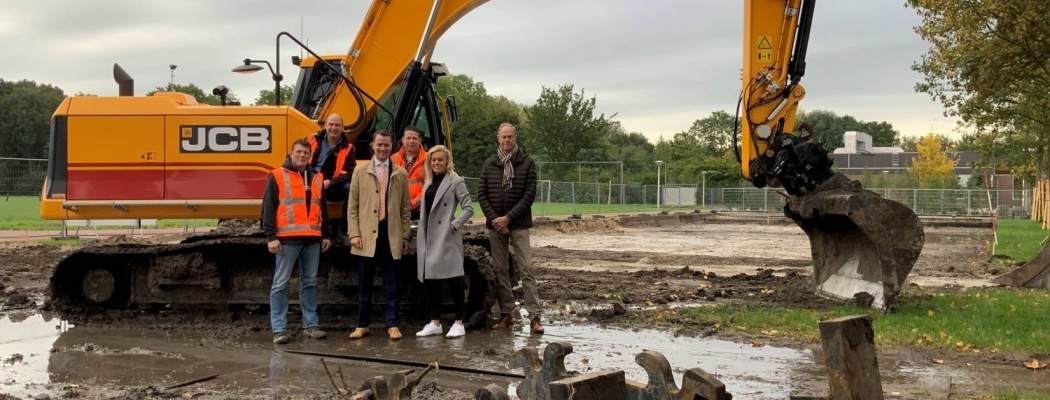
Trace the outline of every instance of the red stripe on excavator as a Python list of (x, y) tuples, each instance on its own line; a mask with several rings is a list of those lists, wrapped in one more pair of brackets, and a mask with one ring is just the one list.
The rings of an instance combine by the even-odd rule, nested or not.
[(81, 170), (71, 169), (68, 173), (68, 185), (67, 200), (149, 200), (224, 199), (261, 199), (264, 191), (267, 173), (259, 170), (223, 169), (145, 170)]

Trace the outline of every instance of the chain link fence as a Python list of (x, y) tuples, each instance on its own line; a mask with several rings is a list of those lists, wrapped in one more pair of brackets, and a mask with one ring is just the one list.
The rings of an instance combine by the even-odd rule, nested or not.
[[(660, 190), (654, 185), (577, 182), (557, 182), (545, 180), (539, 182), (533, 209), (534, 216), (578, 214), (592, 214), (670, 210), (691, 210), (712, 209), (734, 211), (781, 212), (787, 199), (774, 188), (737, 187), (733, 188), (714, 188), (697, 185), (669, 184), (660, 186)], [(883, 197), (906, 205), (919, 215), (930, 216), (990, 216), (993, 210), (998, 218), (1028, 218), (1031, 205), (1031, 191), (1019, 190), (935, 189), (894, 189), (868, 188)], [(477, 178), (465, 178), (473, 200), (476, 201)]]
[[(613, 214), (617, 213), (712, 209), (738, 211), (780, 212), (786, 200), (776, 189), (747, 187), (715, 188), (698, 185), (668, 184), (660, 186), (660, 191), (655, 185), (579, 182), (562, 182), (543, 180), (538, 182), (533, 217), (578, 214)], [(935, 216), (990, 216), (993, 210), (1000, 218), (1028, 218), (1033, 194), (1028, 190), (912, 189), (892, 189), (870, 188), (885, 198), (903, 203), (920, 215)], [(47, 159), (0, 158), (0, 196), (38, 196), (47, 170)], [(478, 178), (465, 177), (473, 202), (477, 201)]]
[(48, 163), (46, 159), (4, 158), (0, 158), (0, 195), (9, 196), (38, 196), (41, 190), (46, 174)]

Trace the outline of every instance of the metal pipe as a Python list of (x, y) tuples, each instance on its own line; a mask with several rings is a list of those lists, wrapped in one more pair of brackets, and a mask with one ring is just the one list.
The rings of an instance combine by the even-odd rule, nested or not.
[[(291, 350), (284, 350), (288, 353), (349, 360), (375, 362), (385, 364), (404, 365), (418, 367), (428, 367), (430, 363), (402, 360), (374, 357), (344, 354)], [(511, 378), (524, 379), (524, 375), (520, 374), (505, 372), (483, 370), (471, 368), (449, 365), (439, 365), (438, 369), (448, 370), (452, 371), (474, 373), (488, 375), (493, 375)]]
[(419, 44), (415, 61), (422, 62), (423, 54), (426, 44), (431, 34), (436, 15), (440, 7), (441, 0), (435, 0), (427, 21), (422, 38)]

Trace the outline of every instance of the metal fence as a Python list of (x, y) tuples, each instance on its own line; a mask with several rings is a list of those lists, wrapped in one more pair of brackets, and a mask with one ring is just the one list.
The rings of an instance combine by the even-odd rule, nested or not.
[[(677, 184), (661, 185), (658, 191), (656, 185), (575, 182), (555, 182), (539, 181), (533, 212), (535, 216), (575, 214), (591, 214), (667, 210), (691, 210), (710, 209), (738, 211), (781, 212), (787, 199), (779, 193), (778, 189), (745, 187), (721, 188)], [(1031, 205), (1031, 191), (1019, 190), (935, 189), (897, 189), (867, 188), (886, 198), (899, 202), (909, 207), (919, 215), (932, 216), (991, 216), (993, 209), (997, 217), (1008, 218), (1027, 218)], [(477, 178), (466, 178), (472, 199), (476, 200)]]
[(0, 195), (9, 196), (35, 196), (39, 195), (46, 174), (48, 163), (46, 159), (4, 158), (0, 158)]
[[(698, 185), (669, 184), (660, 186), (660, 191), (655, 185), (579, 182), (559, 182), (544, 180), (538, 183), (533, 216), (579, 214), (595, 214), (648, 211), (716, 209), (723, 210), (780, 212), (786, 200), (776, 189), (747, 187), (715, 188)], [(870, 188), (883, 197), (903, 203), (920, 215), (987, 216), (994, 210), (999, 218), (1027, 218), (1030, 210), (1032, 192), (1027, 190), (911, 189), (892, 189)], [(0, 158), (0, 196), (38, 196), (47, 170), (47, 159)], [(476, 201), (478, 178), (465, 177), (472, 199)]]

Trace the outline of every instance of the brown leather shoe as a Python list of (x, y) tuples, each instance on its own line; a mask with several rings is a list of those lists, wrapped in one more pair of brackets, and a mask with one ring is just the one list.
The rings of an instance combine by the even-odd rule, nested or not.
[(544, 333), (544, 328), (541, 324), (540, 322), (540, 318), (537, 316), (532, 318), (530, 326), (532, 333), (536, 333), (540, 334)]
[(401, 339), (402, 335), (397, 327), (392, 327), (387, 329), (388, 334), (390, 338), (395, 340), (397, 339)]
[(369, 328), (365, 327), (366, 328), (359, 327), (354, 330), (349, 336), (350, 339), (357, 339), (361, 338), (369, 333)]
[(492, 329), (504, 329), (509, 328), (513, 326), (513, 319), (511, 315), (507, 314), (502, 316), (498, 323), (492, 326)]

